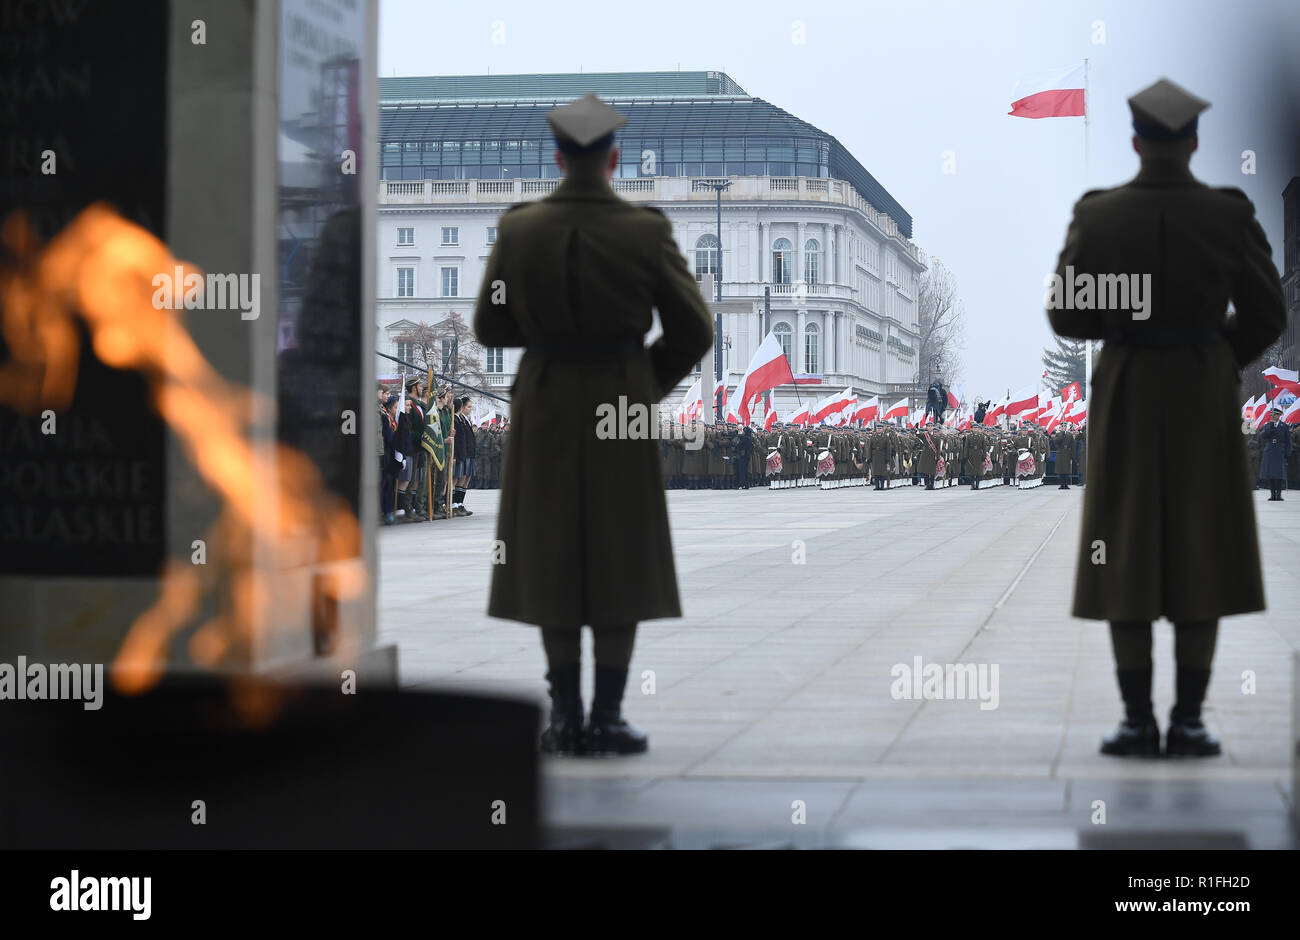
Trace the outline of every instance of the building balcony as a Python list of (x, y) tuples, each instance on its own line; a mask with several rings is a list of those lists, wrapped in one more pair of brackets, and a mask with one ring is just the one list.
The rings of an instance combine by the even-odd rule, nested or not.
[[(890, 238), (919, 266), (928, 265), (924, 251), (902, 235), (893, 219), (863, 198), (851, 184), (841, 180), (801, 177), (729, 177), (730, 187), (722, 192), (723, 203), (802, 202), (848, 206), (856, 210), (885, 237)], [(470, 179), (466, 180), (384, 180), (379, 183), (378, 204), (382, 207), (485, 205), (507, 205), (544, 198), (560, 183), (559, 179)], [(712, 178), (672, 177), (645, 177), (611, 180), (614, 190), (630, 202), (653, 204), (713, 204), (717, 200)]]
[(820, 283), (801, 285), (789, 283), (737, 282), (723, 280), (722, 286), (722, 298), (748, 298), (759, 299), (763, 297), (765, 288), (770, 288), (773, 301), (780, 300), (782, 306), (797, 302), (802, 295), (805, 303), (815, 299), (833, 299), (850, 300), (854, 299), (854, 290), (849, 285)]

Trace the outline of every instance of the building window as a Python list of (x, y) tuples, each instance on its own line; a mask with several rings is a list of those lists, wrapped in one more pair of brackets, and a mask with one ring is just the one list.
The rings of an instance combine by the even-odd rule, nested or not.
[(792, 329), (788, 323), (780, 322), (773, 327), (773, 332), (781, 346), (788, 363), (793, 367), (792, 342)]
[(808, 323), (805, 332), (805, 371), (810, 374), (816, 374), (820, 372), (819, 359), (819, 327), (814, 323)]
[(503, 347), (490, 347), (486, 349), (486, 371), (489, 373), (500, 373), (504, 372), (503, 363)]
[(396, 296), (400, 298), (407, 298), (414, 297), (414, 279), (415, 269), (412, 267), (399, 267), (397, 270), (397, 289)]
[(778, 238), (773, 244), (772, 274), (773, 284), (790, 284), (792, 277), (793, 255), (790, 240), (783, 238)]
[(441, 351), (442, 367), (440, 371), (444, 373), (451, 372), (452, 361), (456, 353), (456, 342), (452, 339), (443, 339), (441, 342)]
[(458, 267), (441, 267), (441, 296), (446, 297), (454, 297), (459, 296), (458, 291)]
[(701, 281), (705, 274), (710, 274), (717, 278), (720, 247), (717, 237), (712, 234), (705, 234), (697, 240), (695, 248), (695, 273), (697, 281)]
[(413, 227), (399, 227), (397, 230), (397, 244), (400, 246), (410, 246), (414, 245), (414, 231)]
[(410, 340), (399, 340), (395, 342), (395, 354), (398, 358), (409, 362), (413, 362), (414, 346)]
[(807, 284), (812, 285), (820, 283), (820, 245), (816, 239), (808, 239), (805, 244), (805, 280)]
[(489, 246), (495, 244), (497, 237), (497, 226), (488, 226), (486, 230), (486, 242)]
[(442, 245), (447, 246), (454, 246), (459, 244), (459, 231), (458, 227), (452, 226), (445, 226), (441, 228), (442, 236)]

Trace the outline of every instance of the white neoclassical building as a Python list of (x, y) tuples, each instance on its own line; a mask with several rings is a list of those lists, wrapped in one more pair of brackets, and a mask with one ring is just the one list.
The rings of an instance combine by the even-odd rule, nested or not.
[[(798, 383), (777, 390), (778, 411), (849, 385), (864, 395), (897, 393), (917, 381), (917, 283), (927, 262), (911, 238), (911, 218), (834, 138), (760, 99), (751, 98), (721, 72), (397, 79), (381, 79), (381, 144), (384, 164), (378, 199), (378, 350), (406, 359), (403, 337), (415, 323), (438, 323), (454, 311), (469, 319), (501, 213), (516, 202), (542, 198), (559, 182), (544, 112), (584, 92), (595, 91), (630, 117), (618, 140), (624, 158), (612, 186), (624, 199), (661, 208), (672, 222), (679, 247), (700, 278), (717, 274), (721, 257), (722, 364), (732, 386), (769, 328), (784, 346)], [(491, 388), (509, 388), (521, 350), (488, 349), (483, 364)], [(723, 181), (719, 242), (716, 183)], [(712, 386), (713, 354), (701, 365)], [(383, 360), (378, 374), (393, 374), (395, 366)]]

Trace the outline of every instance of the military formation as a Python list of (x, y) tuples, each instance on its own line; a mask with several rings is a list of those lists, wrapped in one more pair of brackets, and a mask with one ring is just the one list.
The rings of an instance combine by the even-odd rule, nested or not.
[(870, 427), (844, 427), (777, 425), (768, 430), (750, 428), (751, 444), (745, 444), (743, 431), (735, 425), (689, 425), (674, 434), (663, 427), (660, 440), (665, 486), (680, 489), (727, 489), (759, 484), (775, 489), (815, 486), (825, 489), (865, 484), (879, 490), (914, 484), (932, 489), (965, 484), (979, 489), (984, 484), (1042, 480), (1050, 474), (1060, 479), (1058, 452), (1070, 464), (1062, 484), (1081, 481), (1084, 449), (1082, 435), (1071, 427), (1049, 436), (1040, 429), (1009, 430), (982, 426), (959, 431), (949, 427), (903, 428), (883, 423)]

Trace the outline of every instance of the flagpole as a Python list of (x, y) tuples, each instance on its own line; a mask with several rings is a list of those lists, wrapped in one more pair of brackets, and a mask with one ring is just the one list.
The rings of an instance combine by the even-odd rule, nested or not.
[[(1084, 108), (1085, 190), (1089, 189), (1091, 184), (1090, 173), (1090, 107), (1089, 62), (1085, 56)], [(1085, 394), (1080, 397), (1090, 398), (1092, 394), (1091, 384), (1092, 380), (1092, 340), (1088, 337), (1085, 341)], [(1084, 430), (1084, 438), (1085, 460), (1087, 455), (1090, 423), (1085, 417)]]

